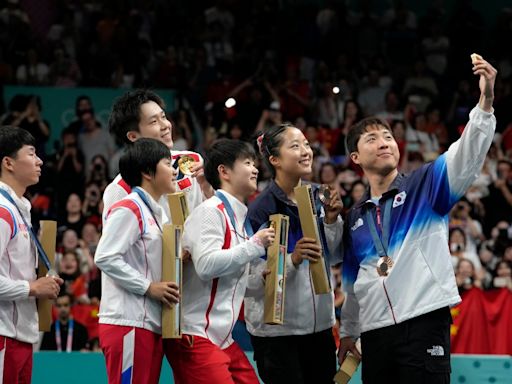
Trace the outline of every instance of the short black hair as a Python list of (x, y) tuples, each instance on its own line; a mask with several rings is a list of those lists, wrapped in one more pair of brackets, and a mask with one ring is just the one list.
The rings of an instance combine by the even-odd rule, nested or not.
[(221, 183), (218, 171), (218, 166), (223, 165), (228, 168), (232, 169), (237, 159), (249, 159), (256, 160), (256, 155), (254, 150), (247, 142), (231, 139), (219, 139), (213, 143), (207, 152), (207, 155), (205, 159), (204, 172), (206, 178), (215, 190), (221, 188)]
[(140, 112), (141, 105), (146, 103), (152, 101), (159, 105), (163, 109), (165, 109), (165, 104), (162, 99), (155, 93), (149, 90), (141, 89), (128, 92), (116, 100), (113, 106), (108, 123), (110, 132), (113, 134), (118, 141), (127, 144), (133, 143), (127, 138), (127, 133), (130, 131), (134, 131), (139, 132)]
[(265, 131), (261, 137), (261, 141), (259, 145), (260, 153), (262, 156), (265, 164), (270, 171), (273, 177), (275, 177), (275, 170), (269, 159), (271, 155), (278, 157), (280, 154), (279, 149), (283, 142), (283, 135), (288, 128), (295, 128), (295, 126), (289, 123), (285, 123), (283, 124), (275, 125), (265, 130)]
[(154, 176), (156, 172), (157, 165), (162, 159), (169, 158), (171, 155), (168, 147), (159, 140), (150, 138), (141, 138), (126, 148), (126, 149), (119, 161), (119, 168), (121, 176), (130, 187), (140, 186), (142, 183), (142, 173)]
[[(16, 158), (18, 152), (22, 147), (26, 145), (35, 147), (36, 143), (34, 137), (27, 131), (21, 128), (12, 126), (0, 126), (0, 162), (6, 157)], [(0, 168), (0, 176), (1, 174), (1, 166)]]
[(351, 127), (348, 132), (346, 139), (346, 149), (348, 154), (350, 154), (357, 151), (357, 145), (362, 134), (368, 132), (368, 128), (372, 126), (381, 126), (387, 129), (392, 134), (392, 130), (386, 120), (376, 117), (369, 117), (362, 120)]

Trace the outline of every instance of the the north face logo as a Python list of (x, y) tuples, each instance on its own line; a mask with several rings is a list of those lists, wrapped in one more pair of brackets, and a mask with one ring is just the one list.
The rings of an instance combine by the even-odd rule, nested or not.
[(434, 346), (430, 349), (427, 349), (427, 353), (428, 353), (432, 356), (444, 356), (444, 349), (442, 346), (436, 345), (438, 346)]

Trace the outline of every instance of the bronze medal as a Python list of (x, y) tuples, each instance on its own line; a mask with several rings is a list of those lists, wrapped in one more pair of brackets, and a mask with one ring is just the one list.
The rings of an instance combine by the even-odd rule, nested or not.
[(377, 263), (377, 271), (380, 277), (381, 276), (388, 276), (389, 269), (390, 270), (393, 266), (393, 260), (389, 257), (388, 256), (384, 256), (379, 259)]
[(325, 206), (331, 203), (331, 191), (329, 186), (324, 184), (321, 184), (319, 188), (319, 198), (323, 205)]
[(186, 155), (182, 156), (178, 159), (178, 165), (181, 172), (185, 175), (191, 175), (192, 173), (193, 172), (189, 169), (195, 164), (195, 160), (191, 156)]

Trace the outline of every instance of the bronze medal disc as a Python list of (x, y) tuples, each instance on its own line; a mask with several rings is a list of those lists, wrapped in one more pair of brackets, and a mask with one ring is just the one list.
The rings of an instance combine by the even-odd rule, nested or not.
[(319, 188), (319, 198), (322, 203), (324, 206), (329, 204), (331, 201), (331, 191), (329, 186), (324, 184), (321, 184)]
[(380, 277), (381, 276), (387, 276), (389, 271), (392, 267), (393, 265), (393, 261), (390, 257), (386, 256), (379, 258), (377, 265), (377, 271)]

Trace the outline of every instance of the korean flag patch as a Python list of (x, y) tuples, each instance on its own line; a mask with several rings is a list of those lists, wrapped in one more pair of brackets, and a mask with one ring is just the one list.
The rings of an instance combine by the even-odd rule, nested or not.
[(392, 207), (394, 208), (404, 204), (407, 195), (405, 191), (403, 191), (395, 195)]

